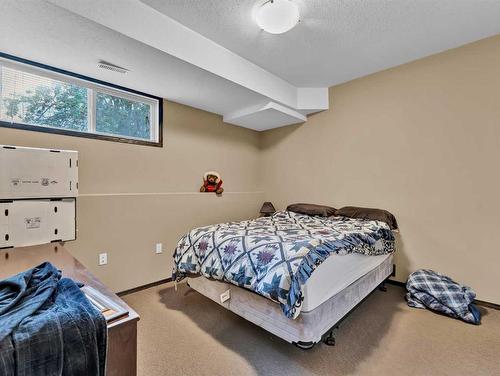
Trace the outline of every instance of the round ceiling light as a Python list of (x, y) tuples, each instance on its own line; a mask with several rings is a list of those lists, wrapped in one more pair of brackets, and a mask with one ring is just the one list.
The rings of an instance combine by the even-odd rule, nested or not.
[(274, 34), (279, 34), (284, 33), (292, 29), (299, 21), (299, 10), (296, 4), (289, 0), (270, 0), (266, 2), (256, 10), (255, 16), (257, 24), (265, 31)]

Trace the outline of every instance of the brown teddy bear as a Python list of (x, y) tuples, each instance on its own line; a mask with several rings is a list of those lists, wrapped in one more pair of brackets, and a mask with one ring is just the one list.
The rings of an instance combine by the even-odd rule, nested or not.
[(220, 177), (220, 174), (214, 171), (209, 171), (204, 174), (204, 184), (200, 187), (200, 192), (214, 192), (218, 195), (222, 194), (224, 190), (222, 187), (222, 183), (223, 183)]

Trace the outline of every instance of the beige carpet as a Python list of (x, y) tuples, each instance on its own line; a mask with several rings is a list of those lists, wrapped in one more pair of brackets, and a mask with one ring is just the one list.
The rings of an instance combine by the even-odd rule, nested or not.
[(226, 310), (182, 284), (176, 293), (171, 283), (128, 295), (123, 298), (141, 315), (138, 337), (138, 367), (140, 376), (171, 375), (413, 375), (500, 375), (500, 311), (480, 308), (483, 312), (483, 322), (481, 326), (474, 326), (423, 310), (411, 309), (405, 305), (403, 288), (389, 285), (387, 293), (376, 291), (346, 319), (336, 333), (337, 346), (331, 347), (321, 344), (308, 351), (300, 350)]

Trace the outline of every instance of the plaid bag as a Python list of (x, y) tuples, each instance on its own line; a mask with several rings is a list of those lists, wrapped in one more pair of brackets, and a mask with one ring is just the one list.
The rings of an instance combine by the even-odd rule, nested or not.
[(476, 294), (470, 287), (459, 284), (448, 277), (431, 270), (420, 269), (410, 275), (406, 284), (407, 292), (406, 299), (409, 306), (416, 308), (427, 308), (464, 321), (473, 324), (480, 324), (481, 315), (477, 307), (473, 304)]

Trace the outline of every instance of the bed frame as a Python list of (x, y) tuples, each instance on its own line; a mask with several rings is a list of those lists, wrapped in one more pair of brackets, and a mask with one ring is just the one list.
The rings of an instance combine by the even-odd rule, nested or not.
[(303, 312), (294, 320), (287, 318), (282, 311), (278, 304), (253, 292), (228, 283), (201, 277), (188, 277), (188, 286), (238, 315), (302, 349), (309, 349), (322, 340), (329, 345), (336, 344), (333, 332), (344, 318), (378, 287), (384, 288), (384, 282), (393, 272), (393, 254), (381, 264), (313, 310), (308, 312)]

